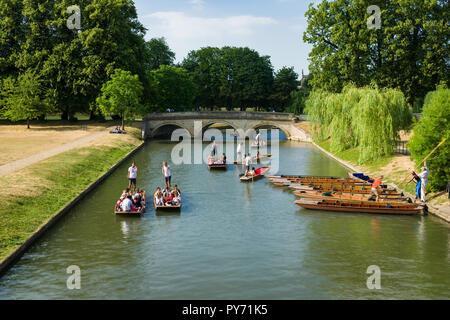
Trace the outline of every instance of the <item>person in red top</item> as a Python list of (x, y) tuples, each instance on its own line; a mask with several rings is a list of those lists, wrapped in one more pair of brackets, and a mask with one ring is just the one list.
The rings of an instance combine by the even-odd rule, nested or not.
[(379, 192), (378, 190), (382, 182), (383, 175), (380, 175), (379, 177), (375, 179), (372, 185), (370, 194), (376, 196), (376, 201), (380, 200), (379, 199)]

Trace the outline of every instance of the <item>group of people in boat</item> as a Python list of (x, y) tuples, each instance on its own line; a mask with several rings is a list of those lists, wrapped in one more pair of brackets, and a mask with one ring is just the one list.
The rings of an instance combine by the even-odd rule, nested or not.
[(122, 194), (116, 204), (116, 211), (133, 212), (138, 212), (142, 210), (145, 205), (145, 191), (141, 189), (132, 191), (128, 188), (123, 190)]
[(224, 152), (219, 160), (218, 158), (217, 160), (216, 156), (211, 156), (213, 155), (208, 156), (208, 164), (226, 164), (227, 162), (227, 158)]
[(168, 187), (167, 187), (163, 190), (159, 187), (158, 186), (154, 195), (154, 198), (156, 206), (176, 206), (180, 204), (181, 202), (181, 193), (177, 185), (174, 185), (173, 190)]

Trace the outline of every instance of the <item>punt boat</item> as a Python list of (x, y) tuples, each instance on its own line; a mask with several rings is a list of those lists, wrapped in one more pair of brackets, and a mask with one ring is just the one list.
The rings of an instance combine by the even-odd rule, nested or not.
[(253, 181), (261, 179), (263, 176), (264, 178), (264, 174), (269, 171), (270, 167), (271, 166), (263, 166), (263, 167), (256, 169), (255, 170), (255, 174), (249, 175), (249, 174), (241, 176), (240, 179), (243, 182)]
[[(405, 205), (409, 205), (413, 202), (409, 202), (405, 199), (401, 198), (382, 198), (378, 201), (375, 200), (375, 196), (371, 197), (366, 196), (362, 195), (352, 195), (346, 194), (315, 192), (316, 191), (308, 192), (295, 192), (295, 195), (299, 197), (304, 198), (319, 200), (339, 200), (351, 202), (361, 202), (380, 203), (384, 204), (388, 203), (392, 205), (392, 204)], [(373, 198), (373, 200), (369, 199)]]
[(422, 209), (417, 204), (401, 205), (375, 202), (375, 203), (360, 201), (362, 202), (352, 202), (341, 200), (321, 200), (301, 199), (294, 202), (300, 206), (307, 209), (317, 210), (332, 211), (343, 212), (366, 213), (392, 214), (405, 215), (410, 215), (419, 214)]
[(119, 216), (136, 217), (140, 217), (146, 212), (146, 208), (145, 205), (138, 211), (120, 211), (115, 208), (114, 211), (115, 214)]
[(212, 164), (208, 164), (208, 168), (212, 170), (217, 169), (221, 169), (226, 170), (227, 168), (227, 163), (210, 163)]
[(181, 209), (181, 200), (178, 204), (174, 205), (170, 205), (166, 204), (162, 206), (160, 206), (156, 205), (156, 202), (154, 198), (154, 208), (156, 212), (161, 211), (180, 211)]

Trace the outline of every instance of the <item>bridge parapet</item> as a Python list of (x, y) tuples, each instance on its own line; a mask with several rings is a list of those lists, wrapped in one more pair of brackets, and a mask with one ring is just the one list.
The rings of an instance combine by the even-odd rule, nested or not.
[(219, 120), (221, 119), (228, 120), (255, 120), (278, 121), (295, 121), (299, 118), (297, 116), (291, 113), (265, 112), (255, 112), (233, 111), (203, 111), (199, 112), (177, 112), (155, 113), (148, 114), (144, 119), (148, 121), (155, 120), (173, 120), (196, 119), (215, 119)]

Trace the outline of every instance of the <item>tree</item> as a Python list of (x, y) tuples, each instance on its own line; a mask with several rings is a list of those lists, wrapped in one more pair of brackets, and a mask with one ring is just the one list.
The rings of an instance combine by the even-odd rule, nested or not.
[(307, 77), (305, 76), (302, 82), (303, 83), (300, 88), (300, 89), (291, 92), (289, 104), (286, 110), (288, 112), (294, 113), (297, 114), (302, 114), (306, 106), (306, 100), (307, 100), (312, 89), (310, 84), (310, 80), (313, 76), (309, 76)]
[(193, 80), (197, 86), (197, 93), (194, 100), (194, 105), (202, 107), (206, 107), (211, 109), (220, 104), (220, 91), (221, 83), (220, 78), (221, 71), (219, 59), (221, 55), (221, 50), (218, 48), (210, 47), (206, 47), (198, 50), (190, 51), (187, 56), (180, 65), (191, 74)]
[(447, 138), (446, 142), (436, 150), (426, 164), (430, 170), (429, 182), (428, 186), (431, 191), (443, 190), (450, 179), (450, 162), (449, 164), (450, 154), (450, 89), (441, 86), (435, 91), (429, 92), (426, 96), (421, 119), (416, 124), (411, 138), (408, 145), (412, 157), (417, 163), (424, 159), (444, 138)]
[(158, 69), (162, 65), (173, 65), (175, 58), (175, 54), (168, 46), (164, 37), (159, 38), (154, 38), (149, 41), (145, 43), (146, 51), (145, 66), (146, 70), (154, 70)]
[(19, 75), (18, 79), (8, 78), (3, 81), (3, 101), (4, 107), (2, 111), (4, 117), (12, 121), (27, 120), (27, 128), (30, 129), (30, 120), (39, 118), (50, 110), (47, 102), (44, 98), (44, 93), (41, 80), (34, 73), (28, 72), (27, 73)]
[(320, 140), (326, 140), (330, 138), (330, 147), (332, 152), (338, 152), (352, 148), (359, 148), (359, 163), (368, 162), (393, 153), (395, 144), (399, 137), (398, 131), (408, 129), (411, 122), (411, 112), (401, 91), (393, 89), (379, 89), (375, 86), (371, 87), (357, 88), (353, 85), (347, 85), (341, 93), (332, 93), (322, 90), (313, 90), (306, 101), (306, 112), (313, 123), (314, 138)]
[(273, 85), (273, 92), (270, 97), (275, 110), (281, 112), (285, 111), (290, 101), (291, 97), (291, 92), (296, 91), (300, 83), (297, 79), (298, 79), (298, 74), (295, 72), (293, 67), (284, 67), (275, 74)]
[(184, 109), (191, 109), (195, 97), (196, 87), (187, 71), (181, 68), (163, 65), (157, 70), (149, 71), (150, 87), (153, 98), (153, 102), (149, 109), (158, 110), (174, 109), (180, 111)]
[(137, 75), (132, 75), (131, 72), (119, 69), (116, 69), (111, 77), (111, 79), (103, 85), (101, 90), (102, 94), (97, 99), (98, 106), (103, 114), (106, 115), (120, 114), (122, 117), (122, 130), (126, 129), (124, 124), (125, 119), (132, 120), (136, 114), (141, 113), (139, 101), (143, 91), (143, 87)]
[(239, 106), (242, 112), (249, 107), (268, 107), (269, 103), (269, 95), (271, 91), (273, 82), (273, 69), (269, 56), (260, 56), (257, 51), (244, 47), (222, 47), (219, 59), (220, 72), (219, 75), (221, 104), (229, 109), (234, 106)]
[[(333, 1), (323, 1), (315, 7), (311, 5), (306, 14), (308, 25), (303, 37), (304, 41), (313, 45), (310, 55), (310, 70), (315, 76), (312, 82), (313, 88), (326, 90), (332, 92), (340, 92), (347, 82), (351, 82), (360, 87), (368, 85), (373, 81), (381, 87), (400, 88), (411, 106), (417, 98), (423, 98), (427, 92), (434, 89), (436, 85), (442, 81), (449, 83), (450, 77), (449, 48), (448, 44), (450, 31), (448, 1), (440, 0), (428, 0), (424, 1), (410, 0), (393, 1), (367, 0), (335, 0)], [(370, 5), (378, 5), (381, 10), (381, 29), (368, 29), (367, 20), (371, 14), (366, 11)]]

